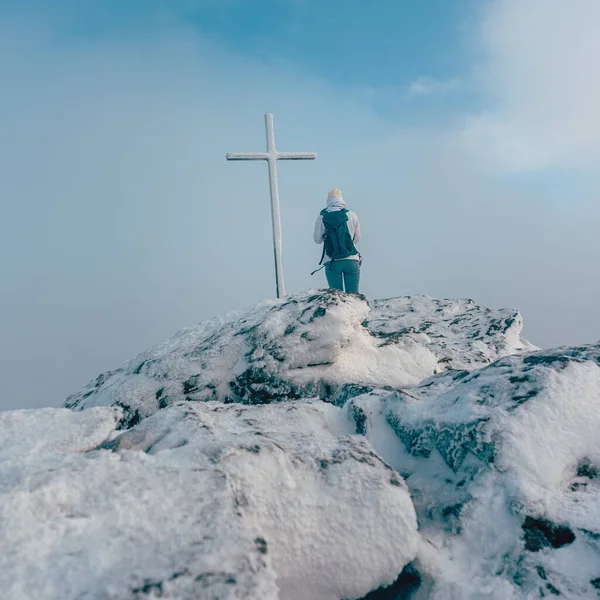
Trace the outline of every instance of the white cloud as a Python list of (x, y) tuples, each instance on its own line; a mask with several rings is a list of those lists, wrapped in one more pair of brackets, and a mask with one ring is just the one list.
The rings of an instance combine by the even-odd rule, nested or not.
[(597, 169), (600, 162), (600, 46), (600, 2), (596, 0), (494, 0), (488, 7), (481, 29), (485, 60), (479, 70), (480, 81), (493, 108), (469, 119), (466, 132), (469, 140), (504, 168), (519, 171), (549, 168)]
[(410, 83), (408, 90), (409, 94), (417, 96), (436, 94), (441, 94), (453, 91), (457, 89), (459, 84), (458, 79), (439, 80), (425, 76), (421, 76)]

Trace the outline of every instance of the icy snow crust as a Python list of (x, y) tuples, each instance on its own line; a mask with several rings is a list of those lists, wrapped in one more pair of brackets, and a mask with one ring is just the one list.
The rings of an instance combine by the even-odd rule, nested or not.
[(185, 402), (161, 411), (132, 429), (113, 437), (121, 410), (107, 407), (75, 412), (61, 408), (0, 414), (3, 445), (0, 451), (1, 476), (0, 529), (5, 550), (0, 555), (0, 582), (3, 600), (182, 598), (335, 600), (367, 592), (382, 582), (392, 583), (400, 567), (414, 558), (418, 543), (415, 514), (407, 489), (400, 477), (376, 455), (364, 437), (348, 435), (337, 407), (318, 401), (300, 404), (285, 402), (262, 407)]
[(430, 378), (414, 389), (403, 391), (376, 391), (351, 399), (343, 409), (375, 448), (406, 479), (417, 512), (422, 542), (418, 560), (424, 576), (422, 597), (442, 600), (458, 598), (540, 598), (559, 593), (566, 598), (598, 598), (600, 579), (600, 346), (586, 346), (507, 357), (474, 372), (458, 371)]
[(8, 550), (0, 554), (2, 597), (11, 600), (199, 599), (334, 600), (408, 598), (415, 600), (535, 599), (556, 595), (575, 599), (598, 598), (600, 588), (600, 345), (541, 351), (520, 338), (522, 319), (517, 311), (492, 311), (467, 300), (437, 300), (423, 296), (367, 302), (361, 297), (324, 290), (271, 301), (182, 332), (115, 371), (104, 374), (65, 404), (79, 410), (51, 409), (0, 414), (0, 534)]
[(102, 405), (117, 405), (125, 408), (127, 426), (175, 402), (209, 400), (258, 404), (282, 400), (318, 397), (339, 404), (356, 391), (356, 386), (406, 388), (416, 385), (426, 377), (448, 369), (483, 366), (503, 356), (534, 347), (521, 340), (522, 318), (517, 311), (492, 311), (469, 301), (432, 299), (425, 296), (378, 301), (370, 309), (364, 298), (326, 291), (297, 295), (284, 300), (266, 301), (243, 312), (231, 314), (183, 331), (161, 345), (137, 357), (118, 370), (103, 374), (79, 393), (69, 398), (65, 405), (71, 409)]

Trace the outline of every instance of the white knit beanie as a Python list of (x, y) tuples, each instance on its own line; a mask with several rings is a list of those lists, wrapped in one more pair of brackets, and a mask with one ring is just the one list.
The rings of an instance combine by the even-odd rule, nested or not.
[(337, 188), (333, 188), (329, 193), (327, 198), (327, 202), (329, 203), (335, 199), (340, 198), (338, 199), (343, 199), (342, 192)]

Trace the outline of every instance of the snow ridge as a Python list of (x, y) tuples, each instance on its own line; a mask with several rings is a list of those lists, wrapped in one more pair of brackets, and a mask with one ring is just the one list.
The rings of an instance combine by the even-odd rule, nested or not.
[(492, 311), (469, 301), (438, 301), (425, 296), (376, 301), (371, 310), (364, 298), (328, 290), (301, 294), (281, 300), (265, 301), (245, 311), (228, 315), (180, 332), (168, 341), (130, 361), (121, 368), (101, 375), (80, 392), (68, 398), (64, 406), (78, 409), (101, 405), (118, 405), (126, 409), (126, 427), (175, 402), (209, 400), (258, 404), (281, 400), (319, 397), (339, 403), (357, 386), (407, 388), (416, 385), (426, 377), (445, 370), (481, 366), (506, 355), (535, 347), (519, 338), (523, 320), (517, 311)]

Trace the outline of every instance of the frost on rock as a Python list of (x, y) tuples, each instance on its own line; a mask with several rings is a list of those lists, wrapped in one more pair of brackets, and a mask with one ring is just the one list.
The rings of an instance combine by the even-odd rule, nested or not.
[(596, 598), (600, 568), (600, 345), (537, 352), (507, 357), (476, 371), (447, 373), (430, 378), (408, 391), (376, 391), (351, 399), (344, 408), (349, 421), (371, 441), (376, 451), (405, 477), (418, 515), (422, 543), (418, 563), (425, 581), (429, 576), (428, 598), (540, 598), (558, 593), (566, 598)]
[(168, 341), (130, 361), (121, 368), (101, 375), (83, 390), (67, 399), (65, 407), (80, 408), (101, 405), (121, 406), (124, 410), (123, 428), (134, 425), (141, 419), (175, 402), (214, 400), (229, 403), (263, 404), (275, 401), (316, 397), (340, 404), (365, 388), (388, 387), (399, 389), (417, 385), (423, 378), (448, 369), (478, 367), (509, 354), (534, 347), (521, 340), (522, 318), (517, 311), (492, 311), (469, 301), (439, 301), (427, 297), (401, 298), (375, 302), (370, 310), (365, 297), (324, 290), (263, 302), (243, 312), (234, 313), (182, 331)]
[[(303, 404), (283, 402), (265, 407), (229, 405), (214, 402), (173, 405), (115, 437), (118, 410), (101, 407), (80, 412), (55, 409), (0, 414), (0, 437), (10, 442), (0, 449), (0, 533), (5, 550), (0, 555), (0, 586), (3, 600), (17, 600), (194, 599), (205, 598), (263, 600), (334, 600), (359, 597), (382, 584), (392, 583), (404, 566), (414, 558), (418, 543), (414, 510), (404, 482), (374, 452), (365, 438), (346, 434), (340, 408), (317, 401)], [(45, 441), (42, 431), (51, 430)]]
[(477, 304), (472, 300), (441, 300), (423, 296), (412, 296), (373, 301), (368, 326), (374, 334), (384, 340), (384, 344), (407, 345), (410, 341), (428, 348), (437, 356), (439, 364), (454, 369), (473, 369), (519, 351), (538, 349), (520, 337), (524, 321), (518, 311), (505, 309), (495, 311)]

